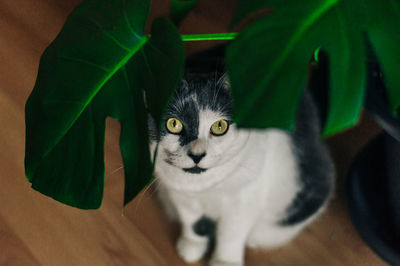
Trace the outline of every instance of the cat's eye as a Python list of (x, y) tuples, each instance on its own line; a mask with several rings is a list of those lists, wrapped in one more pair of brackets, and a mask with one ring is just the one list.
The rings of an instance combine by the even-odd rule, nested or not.
[(182, 124), (178, 119), (174, 118), (169, 118), (166, 123), (166, 126), (169, 132), (174, 133), (172, 134), (177, 134), (181, 132), (183, 128), (183, 126)]
[(229, 126), (229, 123), (225, 120), (220, 120), (213, 123), (210, 129), (211, 133), (216, 136), (221, 136), (225, 134), (228, 130)]

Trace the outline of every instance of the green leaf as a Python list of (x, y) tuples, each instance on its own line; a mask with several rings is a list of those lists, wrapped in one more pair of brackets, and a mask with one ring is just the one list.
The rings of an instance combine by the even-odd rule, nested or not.
[[(150, 181), (151, 175), (147, 136), (147, 118), (142, 95), (142, 88), (134, 82), (137, 73), (132, 71), (132, 65), (139, 68), (153, 67), (154, 60), (147, 65), (138, 66), (142, 60), (136, 60), (138, 54), (147, 54), (145, 46), (155, 46), (164, 56), (159, 60), (173, 60), (176, 53), (171, 47), (181, 48), (179, 42), (165, 42), (163, 47), (158, 47), (158, 40), (170, 34), (175, 36), (169, 40), (179, 40), (176, 30), (171, 28), (166, 20), (160, 20), (159, 25), (168, 24), (164, 33), (155, 30), (149, 42), (144, 33), (144, 29), (149, 9), (149, 1), (137, 0), (110, 1), (106, 0), (87, 0), (75, 9), (67, 20), (62, 30), (55, 40), (46, 50), (41, 59), (37, 81), (33, 90), (26, 104), (26, 148), (25, 165), (26, 175), (33, 188), (55, 199), (72, 206), (87, 209), (98, 208), (101, 203), (104, 184), (104, 134), (106, 117), (111, 116), (121, 122), (121, 150), (125, 167), (125, 190), (124, 203), (128, 202)], [(170, 68), (171, 79), (175, 79), (183, 70), (177, 65)]]
[[(148, 157), (149, 153), (146, 138), (146, 121), (142, 118), (145, 111), (141, 98), (141, 91), (137, 88), (131, 87), (124, 68), (121, 68), (106, 84), (85, 109), (73, 125), (60, 140), (40, 161), (30, 177), (34, 189), (59, 201), (72, 206), (84, 209), (92, 209), (100, 207), (104, 185), (104, 145), (105, 123), (106, 116), (110, 115), (117, 119), (121, 122), (121, 149), (125, 165), (125, 178), (129, 180), (135, 178), (136, 182), (133, 187), (131, 183), (128, 189), (138, 191), (149, 182), (149, 178), (151, 174), (151, 167)], [(29, 116), (33, 110), (27, 110), (27, 116)], [(42, 128), (44, 132), (48, 128)], [(29, 132), (26, 139), (29, 140)]]
[(234, 15), (231, 22), (231, 26), (233, 27), (237, 25), (249, 16), (250, 16), (254, 13), (257, 13), (263, 10), (270, 9), (272, 9), (272, 7), (277, 7), (278, 4), (283, 1), (277, 0), (271, 0), (267, 1), (263, 0), (238, 0), (235, 9)]
[[(29, 179), (35, 166), (59, 141), (79, 117), (96, 94), (113, 75), (143, 46), (147, 39), (143, 32), (146, 18), (141, 15), (148, 10), (150, 6), (143, 6), (144, 1), (114, 1), (86, 1), (75, 9), (66, 22), (62, 30), (55, 40), (45, 51), (41, 59), (37, 80), (34, 89), (27, 102), (26, 108), (27, 114), (27, 137), (26, 158), (27, 162), (26, 171)], [(115, 18), (119, 13), (119, 19), (111, 18), (109, 10), (114, 10)], [(136, 21), (129, 21), (126, 17), (135, 18), (141, 18)], [(135, 2), (142, 3), (138, 6)]]
[(256, 21), (243, 30), (227, 49), (227, 68), (231, 80), (232, 92), (234, 99), (234, 119), (240, 126), (253, 127), (277, 127), (287, 129), (293, 129), (295, 115), (300, 96), (305, 85), (307, 70), (307, 63), (311, 54), (318, 46), (312, 38), (308, 44), (305, 40), (310, 38), (310, 28), (337, 2), (333, 1), (325, 3), (318, 1), (304, 1), (304, 5), (295, 5), (294, 2), (278, 9), (279, 5), (272, 7), (276, 10), (271, 14)]
[[(179, 84), (182, 78), (185, 57), (184, 50), (184, 46), (178, 31), (170, 21), (164, 18), (159, 18), (153, 21), (150, 40), (134, 58), (126, 64), (131, 84), (135, 84), (135, 87), (143, 88), (146, 96), (149, 111), (160, 126), (161, 118), (172, 94)], [(124, 204), (126, 204), (136, 196), (144, 187), (147, 183), (150, 176), (147, 172), (142, 174), (138, 173), (129, 173), (142, 169), (149, 157), (147, 152), (148, 148), (147, 119), (146, 112), (142, 111), (136, 115), (138, 121), (146, 126), (146, 130), (139, 131), (140, 135), (134, 136), (132, 132), (125, 134), (121, 133), (121, 146), (125, 169), (125, 191)], [(122, 144), (123, 140), (129, 143), (135, 143), (142, 148), (135, 150), (135, 145), (129, 146)], [(138, 178), (144, 178), (140, 183)]]
[(368, 15), (372, 17), (368, 30), (368, 36), (373, 46), (374, 50), (383, 69), (385, 84), (387, 88), (392, 110), (395, 115), (400, 105), (400, 77), (398, 70), (400, 63), (400, 1), (396, 0), (383, 1), (369, 0), (370, 4), (368, 7)]
[(351, 5), (339, 0), (309, 0), (300, 2), (293, 1), (264, 1), (265, 7), (272, 7), (275, 12), (256, 21), (243, 30), (227, 49), (227, 66), (231, 81), (235, 109), (234, 119), (240, 126), (251, 127), (276, 127), (290, 130), (294, 128), (297, 108), (302, 91), (306, 84), (308, 62), (316, 49), (321, 49), (327, 52), (329, 59), (331, 88), (330, 92), (329, 113), (325, 130), (325, 135), (333, 133), (355, 123), (358, 118), (362, 104), (365, 81), (365, 56), (362, 35), (352, 16)]
[(331, 16), (325, 20), (322, 29), (327, 29), (332, 26), (330, 32), (321, 38), (322, 48), (328, 54), (329, 64), (330, 91), (329, 104), (329, 110), (323, 134), (324, 136), (328, 136), (356, 124), (359, 119), (363, 102), (366, 85), (366, 53), (363, 35), (359, 28), (358, 22), (353, 19), (352, 14), (344, 1), (333, 7)]
[[(124, 206), (128, 203), (150, 182), (152, 173), (152, 167), (149, 159), (150, 157), (147, 126), (147, 119), (145, 107), (143, 101), (142, 90), (136, 84), (132, 82), (132, 77), (136, 74), (131, 72), (127, 64), (118, 74), (114, 83), (108, 84), (112, 89), (106, 100), (110, 106), (111, 112), (108, 112), (110, 116), (120, 121), (121, 125), (120, 143), (121, 151), (124, 167), (125, 178), (124, 197)], [(127, 63), (133, 62), (133, 59)], [(103, 108), (107, 105), (102, 105)]]
[(173, 91), (178, 85), (182, 77), (185, 57), (184, 52), (184, 46), (179, 33), (172, 23), (165, 19), (156, 19), (153, 23), (151, 35), (151, 40), (143, 47), (142, 51), (135, 56), (135, 60), (127, 64), (133, 68), (132, 73), (135, 73), (135, 82), (141, 87), (145, 89), (149, 110), (159, 125), (165, 108)]
[(199, 0), (171, 0), (171, 2), (170, 15), (175, 24), (179, 24), (187, 14), (194, 6), (198, 1)]

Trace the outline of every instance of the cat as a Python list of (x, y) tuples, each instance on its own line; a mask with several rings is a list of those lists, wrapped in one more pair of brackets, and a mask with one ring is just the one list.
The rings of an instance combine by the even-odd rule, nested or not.
[(317, 109), (309, 92), (305, 90), (298, 111), (295, 131), (291, 132), (273, 128), (267, 129), (256, 129), (238, 128), (232, 120), (232, 103), (229, 80), (226, 74), (217, 79), (212, 75), (186, 74), (168, 106), (158, 138), (154, 120), (150, 124), (150, 144), (155, 162), (155, 176), (158, 183), (158, 195), (169, 217), (179, 221), (181, 225), (181, 234), (176, 245), (178, 254), (187, 263), (198, 261), (204, 257), (214, 236), (215, 242), (210, 265), (243, 265), (245, 247), (272, 248), (280, 246), (290, 241), (326, 207), (333, 190), (334, 170), (333, 164), (326, 148), (320, 138), (320, 124)]

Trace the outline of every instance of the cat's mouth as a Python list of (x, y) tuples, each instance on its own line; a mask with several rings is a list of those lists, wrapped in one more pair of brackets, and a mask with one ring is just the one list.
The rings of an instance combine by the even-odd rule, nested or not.
[(197, 166), (190, 168), (182, 168), (183, 171), (194, 174), (199, 174), (207, 170), (208, 169), (201, 168)]

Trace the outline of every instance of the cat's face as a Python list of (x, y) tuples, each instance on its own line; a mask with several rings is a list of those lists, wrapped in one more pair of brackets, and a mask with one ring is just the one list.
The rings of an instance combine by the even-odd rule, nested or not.
[(161, 129), (161, 136), (158, 148), (158, 155), (157, 160), (161, 160), (177, 169), (183, 173), (194, 175), (200, 175), (207, 172), (211, 169), (222, 165), (234, 157), (237, 151), (236, 147), (238, 142), (238, 130), (232, 122), (232, 111), (231, 100), (228, 88), (229, 86), (224, 77), (218, 80), (203, 78), (186, 77), (174, 96), (169, 105)]

